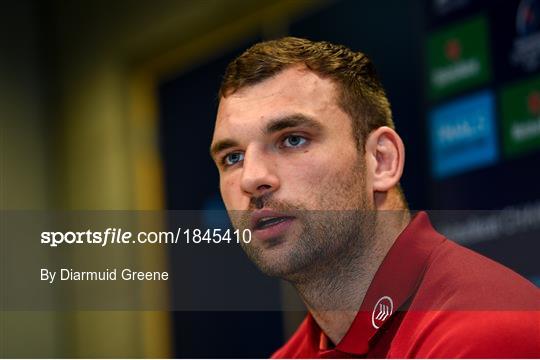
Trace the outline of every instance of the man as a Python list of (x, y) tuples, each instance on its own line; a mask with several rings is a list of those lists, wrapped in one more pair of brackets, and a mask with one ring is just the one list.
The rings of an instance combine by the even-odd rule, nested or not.
[(255, 45), (228, 65), (220, 91), (220, 101), (210, 153), (219, 168), (221, 194), (235, 227), (252, 229), (253, 241), (243, 246), (249, 257), (268, 275), (281, 277), (294, 285), (309, 310), (308, 315), (291, 339), (272, 356), (279, 358), (402, 357), (540, 357), (540, 309), (538, 289), (515, 273), (446, 239), (433, 230), (425, 213), (411, 217), (399, 185), (405, 158), (403, 142), (394, 129), (389, 103), (368, 57), (341, 46), (295, 38), (284, 38)]

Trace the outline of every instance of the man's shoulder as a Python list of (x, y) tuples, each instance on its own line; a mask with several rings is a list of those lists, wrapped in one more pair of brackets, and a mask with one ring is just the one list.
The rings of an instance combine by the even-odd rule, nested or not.
[(540, 356), (540, 290), (533, 284), (513, 271), (498, 263), (446, 239), (432, 254), (421, 282), (395, 337), (390, 355), (394, 357), (489, 358), (527, 358)]
[(411, 308), (421, 310), (447, 310), (470, 311), (476, 310), (485, 311), (490, 310), (519, 311), (540, 310), (540, 291), (535, 285), (512, 270), (494, 261), (455, 243), (450, 240), (446, 240), (431, 254)]
[(540, 357), (540, 311), (428, 311), (426, 312), (409, 312), (401, 324), (400, 331), (393, 340), (389, 356), (393, 357), (452, 358), (534, 358)]

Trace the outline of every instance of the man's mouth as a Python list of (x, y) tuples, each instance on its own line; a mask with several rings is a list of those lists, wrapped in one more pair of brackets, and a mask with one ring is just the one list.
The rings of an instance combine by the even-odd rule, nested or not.
[(258, 220), (255, 225), (254, 230), (260, 230), (265, 229), (283, 222), (293, 218), (291, 217), (281, 216), (283, 217), (265, 217)]
[(287, 214), (279, 213), (269, 209), (262, 209), (254, 212), (251, 217), (251, 228), (255, 236), (262, 241), (283, 236), (293, 222), (294, 217)]

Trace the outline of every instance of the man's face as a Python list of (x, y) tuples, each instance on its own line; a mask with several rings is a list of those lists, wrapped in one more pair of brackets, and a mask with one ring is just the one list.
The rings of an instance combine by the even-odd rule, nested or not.
[(287, 278), (315, 265), (324, 266), (329, 260), (346, 254), (360, 239), (366, 225), (357, 212), (349, 211), (372, 208), (365, 181), (364, 161), (358, 150), (353, 134), (351, 119), (336, 103), (337, 90), (333, 81), (319, 76), (303, 67), (287, 68), (273, 77), (253, 86), (243, 88), (221, 100), (218, 111), (211, 151), (220, 173), (220, 188), (223, 200), (235, 227), (252, 229), (253, 240), (243, 246), (250, 258), (266, 273)]

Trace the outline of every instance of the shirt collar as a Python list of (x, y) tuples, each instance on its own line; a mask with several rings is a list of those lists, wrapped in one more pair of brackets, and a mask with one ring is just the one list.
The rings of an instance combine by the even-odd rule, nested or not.
[[(335, 350), (346, 353), (359, 355), (366, 354), (369, 349), (369, 342), (378, 331), (392, 316), (414, 293), (426, 267), (428, 259), (434, 248), (445, 240), (443, 236), (439, 234), (433, 229), (426, 212), (419, 212), (398, 237), (380, 265), (372, 281), (361, 306), (350, 328), (342, 340), (336, 345)], [(318, 344), (328, 344), (320, 338), (325, 336), (319, 329), (320, 336), (316, 340)], [(314, 319), (310, 315), (308, 320), (314, 327), (319, 328)], [(318, 347), (322, 352), (325, 349)]]

